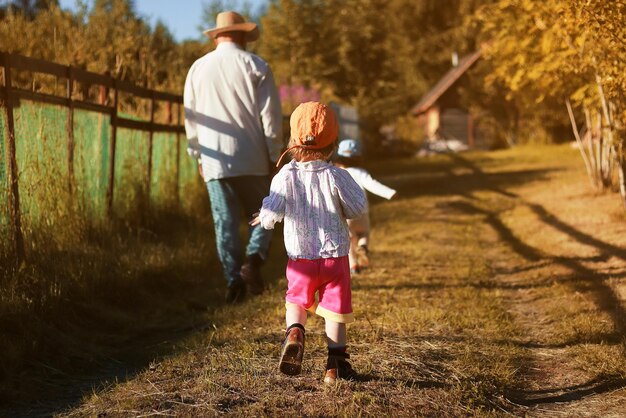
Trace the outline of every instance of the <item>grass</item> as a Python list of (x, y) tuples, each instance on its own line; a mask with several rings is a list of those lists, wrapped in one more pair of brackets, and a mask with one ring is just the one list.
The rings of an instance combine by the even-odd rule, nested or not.
[[(84, 308), (80, 316), (94, 315), (91, 323), (101, 337), (107, 331), (117, 339), (110, 347), (124, 346), (132, 358), (150, 338), (159, 349), (145, 350), (133, 371), (91, 379), (92, 390), (81, 399), (54, 403), (42, 409), (26, 402), (12, 410), (26, 414), (39, 411), (67, 416), (123, 415), (234, 416), (401, 416), (618, 415), (626, 409), (625, 327), (626, 225), (617, 195), (592, 195), (577, 152), (566, 146), (540, 146), (488, 153), (474, 153), (374, 163), (370, 167), (375, 176), (399, 190), (399, 197), (389, 203), (372, 197), (372, 268), (353, 278), (353, 299), (357, 321), (348, 327), (349, 351), (362, 380), (325, 387), (321, 380), (326, 355), (323, 320), (309, 318), (303, 374), (292, 379), (277, 371), (278, 352), (284, 328), (285, 255), (281, 245), (276, 243), (266, 274), (271, 286), (267, 293), (234, 307), (217, 302), (223, 288), (214, 261), (207, 261), (207, 254), (214, 252), (208, 233), (187, 228), (177, 237), (162, 241), (159, 233), (149, 240), (131, 240), (103, 255), (120, 260), (119, 272), (134, 265), (135, 292), (123, 297), (118, 279), (109, 291), (116, 297), (95, 299), (101, 302)], [(96, 338), (92, 344), (102, 363), (102, 340)], [(75, 342), (70, 348), (83, 343), (85, 324)], [(39, 378), (58, 387), (64, 379)], [(198, 291), (213, 285), (212, 297)], [(68, 328), (81, 320), (66, 317)]]
[(131, 346), (140, 346), (164, 333), (194, 325), (197, 312), (221, 299), (216, 272), (220, 270), (211, 242), (212, 230), (209, 222), (199, 225), (188, 220), (169, 217), (168, 222), (173, 231), (119, 226), (92, 236), (80, 244), (61, 250), (50, 247), (30, 254), (28, 262), (18, 271), (7, 268), (2, 270), (4, 278), (0, 322), (3, 356), (0, 362), (2, 380), (0, 395), (4, 402), (22, 400), (29, 402), (38, 397), (55, 396), (55, 381), (74, 375), (85, 377), (108, 362), (110, 358), (125, 354)]

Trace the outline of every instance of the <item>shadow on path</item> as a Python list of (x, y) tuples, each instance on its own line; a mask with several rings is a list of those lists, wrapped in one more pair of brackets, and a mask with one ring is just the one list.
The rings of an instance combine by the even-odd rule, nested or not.
[[(86, 301), (72, 308), (74, 318), (66, 324), (48, 324), (49, 332), (67, 334), (59, 337), (71, 339), (74, 344), (63, 365), (57, 365), (54, 360), (34, 359), (23, 369), (21, 380), (27, 379), (28, 393), (20, 393), (21, 398), (10, 400), (0, 406), (0, 417), (47, 417), (74, 409), (80, 405), (84, 397), (107, 388), (131, 380), (163, 359), (190, 350), (186, 344), (192, 338), (213, 329), (210, 310), (219, 309), (224, 306), (223, 295), (224, 287), (221, 277), (209, 278), (205, 281), (190, 278), (207, 277), (206, 265), (168, 265), (159, 270), (148, 270), (142, 273), (149, 282), (143, 286), (138, 294), (124, 295), (124, 298), (156, 297), (157, 301), (149, 305), (153, 312), (140, 307), (136, 312), (129, 306), (122, 319), (134, 324), (125, 324), (118, 318), (104, 325), (99, 313), (91, 305), (94, 300)], [(268, 267), (265, 273), (269, 283), (275, 283), (283, 274), (282, 267), (277, 264)], [(168, 323), (158, 324), (164, 310), (177, 316)], [(104, 308), (116, 309), (114, 304), (108, 305), (100, 302)], [(177, 307), (169, 310), (164, 307), (168, 303)], [(187, 269), (181, 280), (181, 269)], [(105, 343), (108, 334), (111, 341)]]
[(607, 377), (605, 378), (598, 378), (578, 385), (540, 390), (532, 391), (519, 391), (511, 393), (507, 396), (508, 400), (516, 404), (529, 407), (544, 404), (569, 402), (580, 400), (589, 396), (597, 395), (621, 389), (626, 388), (626, 378)]
[[(584, 262), (604, 261), (614, 257), (626, 260), (626, 249), (607, 243), (581, 231), (563, 221), (539, 204), (525, 202), (517, 195), (501, 190), (496, 185), (488, 184), (483, 188), (515, 200), (516, 205), (525, 205), (531, 209), (545, 225), (556, 229), (582, 244), (593, 247), (601, 255), (590, 257), (569, 257), (553, 256), (524, 242), (501, 220), (499, 212), (478, 207), (474, 202), (461, 201), (449, 203), (449, 206), (469, 215), (480, 215), (498, 234), (501, 240), (527, 261), (535, 263), (539, 262), (560, 265), (571, 271), (571, 275), (552, 279), (566, 284), (573, 290), (591, 294), (597, 307), (612, 319), (614, 333), (600, 335), (600, 341), (621, 344), (626, 350), (626, 311), (614, 289), (605, 282), (607, 278), (619, 275), (624, 277), (624, 269), (607, 273), (600, 273), (586, 266)], [(587, 396), (603, 393), (626, 387), (626, 379), (608, 376), (579, 385), (561, 388), (546, 389), (539, 391), (513, 391), (510, 400), (520, 405), (529, 406), (548, 403), (567, 402), (581, 399)], [(490, 178), (482, 174), (480, 169), (460, 156), (454, 155), (454, 159), (470, 169), (477, 176), (488, 182)], [(521, 345), (528, 348), (543, 347), (543, 345), (526, 342)], [(572, 340), (569, 344), (580, 343)]]

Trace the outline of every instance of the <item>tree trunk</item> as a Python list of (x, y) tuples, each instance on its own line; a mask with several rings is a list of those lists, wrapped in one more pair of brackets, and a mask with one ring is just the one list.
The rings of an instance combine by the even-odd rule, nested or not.
[(583, 137), (583, 141), (587, 147), (587, 152), (590, 160), (592, 171), (592, 180), (594, 184), (594, 188), (599, 190), (601, 188), (601, 184), (599, 178), (599, 165), (598, 154), (594, 146), (594, 138), (591, 119), (591, 115), (588, 108), (584, 105), (583, 109), (585, 117), (585, 125), (586, 129)]
[[(607, 148), (605, 153), (606, 155), (606, 168), (603, 173), (603, 184), (607, 187), (613, 185), (612, 177), (614, 158), (621, 160), (623, 159), (621, 156), (614, 152), (616, 144), (615, 144), (613, 132), (614, 127), (612, 117), (609, 110), (609, 105), (604, 94), (604, 90), (601, 83), (601, 79), (598, 73), (596, 73), (596, 82), (601, 104), (602, 114), (598, 114), (599, 119), (601, 136), (606, 138)], [(605, 124), (602, 123), (602, 116), (604, 116)]]
[(622, 152), (619, 158), (618, 168), (619, 182), (619, 186), (622, 203), (626, 211), (626, 159)]
[(585, 165), (586, 170), (592, 184), (592, 187), (596, 188), (597, 186), (596, 181), (594, 181), (594, 171), (593, 164), (590, 160), (589, 156), (587, 155), (585, 147), (580, 135), (575, 118), (573, 112), (571, 104), (569, 98), (565, 101), (573, 132), (577, 142), (578, 148), (580, 152)]
[(602, 114), (598, 111), (596, 115), (596, 134), (598, 138), (597, 149), (598, 147), (599, 175), (601, 189), (605, 190), (610, 188), (612, 183), (611, 178), (611, 160), (612, 156), (611, 151), (611, 144), (605, 136), (605, 132), (602, 126)]

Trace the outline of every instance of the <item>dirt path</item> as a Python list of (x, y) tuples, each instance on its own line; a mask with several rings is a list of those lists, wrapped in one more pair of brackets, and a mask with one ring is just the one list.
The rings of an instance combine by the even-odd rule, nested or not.
[(524, 407), (518, 411), (533, 416), (555, 415), (562, 416), (626, 416), (626, 365), (624, 358), (626, 343), (626, 294), (622, 291), (626, 285), (626, 229), (621, 215), (609, 209), (619, 210), (609, 196), (590, 196), (581, 185), (579, 176), (570, 179), (571, 173), (564, 166), (559, 169), (566, 171), (554, 175), (548, 184), (527, 184), (520, 187), (507, 189), (507, 199), (500, 199), (502, 208), (484, 210), (484, 218), (501, 242), (505, 242), (508, 247), (505, 251), (492, 251), (490, 258), (495, 266), (493, 280), (506, 288), (502, 295), (510, 306), (508, 310), (520, 332), (519, 346), (523, 348), (526, 367), (520, 369), (519, 382), (507, 395), (510, 401)]
[(523, 351), (517, 384), (508, 391), (506, 400), (521, 407), (516, 412), (530, 415), (613, 416), (626, 416), (626, 385), (624, 355), (626, 344), (626, 298), (623, 290), (626, 285), (626, 229), (621, 221), (606, 211), (613, 203), (604, 196), (586, 196), (577, 176), (572, 182), (566, 167), (553, 167), (567, 172), (551, 176), (550, 183), (525, 184), (520, 187), (500, 187), (489, 180), (489, 176), (477, 166), (466, 160), (461, 162), (484, 181), (485, 189), (490, 193), (472, 201), (457, 202), (454, 206), (462, 212), (479, 216), (484, 227), (491, 231), (484, 233), (483, 238), (491, 249), (487, 254), (492, 271), (491, 282), (497, 287), (519, 334), (515, 342)]
[[(391, 202), (372, 201), (372, 269), (354, 278), (354, 297), (357, 322), (349, 328), (350, 351), (363, 379), (328, 388), (321, 383), (325, 352), (322, 320), (311, 318), (308, 323), (305, 362), (302, 375), (293, 379), (279, 374), (276, 365), (282, 333), (284, 278), (275, 277), (271, 291), (238, 307), (224, 307), (210, 311), (211, 326), (183, 342), (172, 356), (155, 364), (123, 384), (115, 384), (85, 399), (81, 405), (63, 414), (69, 416), (119, 415), (236, 416), (483, 416), (626, 416), (626, 227), (616, 195), (591, 196), (574, 151), (563, 146), (405, 161), (371, 167), (376, 175), (399, 189), (401, 198)], [(284, 263), (284, 255), (273, 262)]]

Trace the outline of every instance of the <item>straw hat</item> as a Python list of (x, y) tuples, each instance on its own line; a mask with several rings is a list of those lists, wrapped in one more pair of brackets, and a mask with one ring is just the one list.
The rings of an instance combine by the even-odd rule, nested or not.
[(252, 22), (246, 22), (243, 16), (233, 11), (226, 11), (218, 14), (216, 20), (216, 27), (202, 32), (214, 39), (220, 34), (224, 32), (228, 32), (239, 31), (246, 32), (246, 41), (251, 42), (257, 40), (259, 36), (259, 32), (256, 23)]

